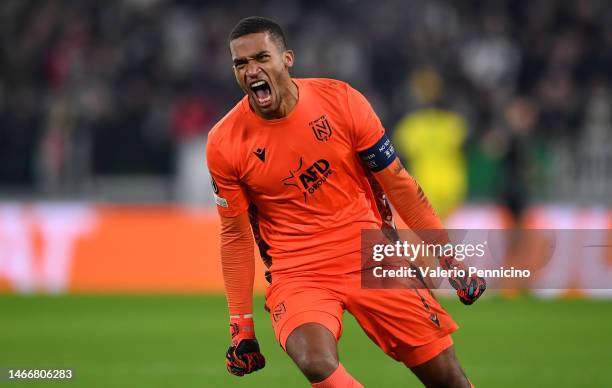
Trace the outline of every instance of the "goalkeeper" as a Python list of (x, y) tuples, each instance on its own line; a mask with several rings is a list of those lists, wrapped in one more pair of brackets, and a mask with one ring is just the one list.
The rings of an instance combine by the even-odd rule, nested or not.
[[(405, 364), (426, 386), (471, 387), (470, 383), (456, 359), (451, 336), (458, 326), (427, 290), (409, 289), (362, 289), (360, 281), (360, 238), (362, 229), (389, 229), (394, 225), (386, 197), (413, 231), (444, 228), (416, 183), (400, 163), (377, 116), (364, 96), (344, 82), (327, 79), (295, 79), (288, 74), (295, 60), (293, 52), (287, 49), (283, 32), (277, 24), (265, 18), (251, 17), (239, 22), (230, 34), (229, 42), (235, 77), (245, 96), (209, 133), (207, 159), (221, 221), (221, 259), (230, 315), (232, 342), (226, 356), (228, 372), (240, 376), (264, 368), (265, 360), (255, 336), (252, 300), (255, 241), (268, 268), (266, 276), (270, 284), (266, 291), (266, 304), (277, 340), (303, 373), (313, 387), (362, 387), (339, 363), (336, 345), (342, 334), (342, 314), (346, 310), (353, 314), (366, 334), (390, 357)], [(471, 305), (485, 290), (484, 278), (451, 279), (462, 302)], [(444, 258), (442, 265), (449, 268), (456, 264), (452, 258)]]

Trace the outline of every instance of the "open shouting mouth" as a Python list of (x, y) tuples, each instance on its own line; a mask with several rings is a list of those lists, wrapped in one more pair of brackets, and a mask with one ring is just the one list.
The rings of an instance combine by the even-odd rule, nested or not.
[(272, 93), (271, 88), (267, 81), (263, 80), (257, 80), (250, 84), (250, 88), (254, 95), (256, 102), (260, 108), (264, 108), (270, 106), (272, 101)]

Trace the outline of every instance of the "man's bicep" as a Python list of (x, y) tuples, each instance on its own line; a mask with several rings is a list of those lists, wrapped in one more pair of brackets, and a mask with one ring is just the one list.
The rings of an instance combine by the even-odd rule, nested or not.
[(239, 180), (235, 171), (223, 155), (214, 148), (212, 147), (207, 149), (207, 159), (208, 167), (211, 178), (211, 184), (217, 209), (220, 215), (226, 217), (235, 217), (247, 210), (249, 202), (244, 188)]
[(249, 202), (247, 196), (243, 187), (237, 182), (225, 179), (211, 171), (211, 182), (213, 189), (215, 202), (220, 216), (224, 217), (233, 218), (247, 211)]
[(347, 85), (347, 93), (348, 111), (352, 121), (353, 141), (354, 149), (358, 152), (368, 149), (378, 141), (385, 134), (385, 130), (380, 120), (368, 100), (357, 90)]

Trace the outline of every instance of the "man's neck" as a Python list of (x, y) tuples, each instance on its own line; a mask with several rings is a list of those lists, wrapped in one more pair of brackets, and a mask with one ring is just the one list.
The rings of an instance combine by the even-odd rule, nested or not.
[(281, 101), (279, 107), (279, 109), (267, 115), (261, 114), (261, 112), (255, 112), (263, 118), (269, 120), (280, 119), (288, 116), (291, 111), (295, 108), (299, 99), (299, 90), (297, 86), (292, 79), (289, 79), (287, 87), (283, 88), (279, 96)]

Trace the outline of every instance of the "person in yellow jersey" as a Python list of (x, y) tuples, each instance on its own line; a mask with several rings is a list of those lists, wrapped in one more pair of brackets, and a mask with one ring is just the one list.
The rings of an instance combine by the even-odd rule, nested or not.
[(408, 169), (420, 184), (439, 216), (443, 219), (452, 213), (464, 200), (467, 189), (467, 166), (462, 147), (467, 134), (467, 124), (465, 119), (457, 113), (435, 106), (442, 93), (443, 84), (440, 76), (434, 69), (426, 67), (416, 70), (411, 74), (410, 85), (412, 93), (423, 107), (416, 111), (409, 113), (400, 120), (395, 129), (393, 139), (397, 150), (408, 164)]

